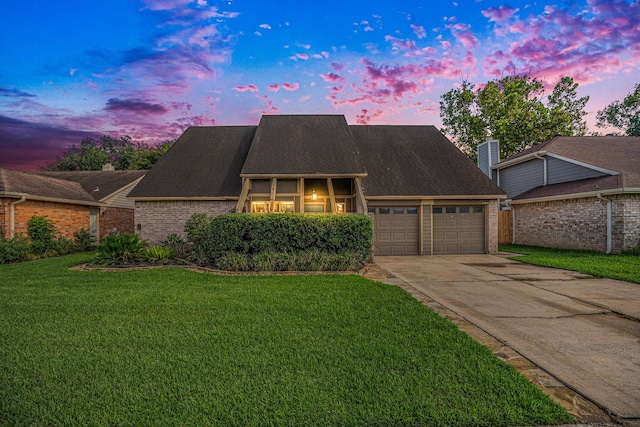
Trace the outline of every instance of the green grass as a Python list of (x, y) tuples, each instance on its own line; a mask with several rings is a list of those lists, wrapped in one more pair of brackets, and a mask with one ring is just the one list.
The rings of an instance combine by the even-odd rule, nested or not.
[(521, 245), (500, 245), (500, 251), (524, 254), (511, 259), (526, 263), (575, 271), (599, 277), (616, 279), (640, 284), (640, 257), (636, 255), (615, 255), (584, 251), (556, 249)]
[(0, 267), (0, 425), (142, 425), (305, 426), (519, 426), (567, 423), (572, 417), (529, 382), (451, 324), (398, 288), (354, 276), (245, 276), (225, 277), (174, 269), (121, 272), (69, 271), (68, 266), (89, 261), (92, 255), (74, 255)]

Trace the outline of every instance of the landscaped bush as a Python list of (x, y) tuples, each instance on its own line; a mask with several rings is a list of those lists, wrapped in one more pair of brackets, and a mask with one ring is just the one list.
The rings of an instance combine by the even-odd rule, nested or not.
[(186, 257), (187, 251), (187, 243), (183, 237), (179, 235), (174, 233), (167, 236), (166, 239), (161, 242), (164, 247), (172, 249), (177, 257), (182, 258)]
[(81, 229), (73, 233), (75, 249), (82, 252), (86, 251), (93, 250), (94, 246), (95, 246), (94, 235), (82, 227)]
[(174, 250), (170, 248), (163, 246), (155, 245), (148, 248), (145, 252), (145, 256), (146, 260), (153, 262), (160, 262), (167, 261), (176, 257), (176, 254)]
[[(364, 215), (315, 215), (293, 214), (226, 214), (211, 219), (202, 214), (195, 214), (186, 222), (185, 231), (188, 239), (193, 245), (192, 259), (200, 263), (212, 263), (229, 252), (252, 255), (261, 270), (272, 262), (275, 270), (286, 264), (308, 265), (312, 262), (294, 262), (283, 255), (278, 255), (275, 263), (269, 258), (275, 256), (259, 255), (264, 253), (291, 254), (312, 250), (316, 250), (324, 254), (340, 254), (347, 252), (355, 254), (357, 260), (370, 258), (372, 245), (373, 227), (371, 219)], [(304, 267), (307, 269), (320, 270), (325, 268)]]
[(43, 254), (49, 249), (55, 250), (55, 241), (56, 239), (54, 222), (45, 216), (34, 215), (34, 216), (30, 218), (27, 224), (28, 226), (28, 234), (31, 240), (31, 253), (36, 255)]
[(224, 253), (216, 258), (215, 265), (219, 269), (227, 271), (256, 271), (260, 272), (283, 271), (357, 271), (362, 265), (362, 258), (352, 252), (347, 252), (339, 254), (330, 254), (314, 250), (296, 252), (276, 252), (272, 251), (257, 253), (252, 255), (233, 252)]
[(146, 241), (140, 240), (138, 234), (125, 233), (119, 234), (110, 234), (102, 238), (98, 247), (98, 252), (95, 257), (95, 263), (106, 265), (119, 264), (131, 264), (140, 261), (143, 257), (147, 245)]
[(30, 247), (28, 238), (20, 235), (16, 236), (11, 239), (7, 239), (2, 235), (0, 233), (0, 264), (26, 261), (30, 252)]

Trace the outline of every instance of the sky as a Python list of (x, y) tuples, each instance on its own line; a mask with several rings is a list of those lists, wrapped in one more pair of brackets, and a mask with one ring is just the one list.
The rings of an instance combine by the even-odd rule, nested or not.
[(622, 100), (640, 81), (640, 0), (583, 0), (567, 1), (421, 0), (327, 0), (320, 2), (284, 0), (56, 0), (6, 0), (0, 3), (0, 167), (21, 170), (35, 170), (58, 157), (67, 147), (89, 137), (130, 135), (134, 140), (152, 144), (176, 138), (189, 126), (232, 125), (256, 125), (263, 114), (344, 114), (349, 124), (413, 124), (441, 126), (439, 103), (441, 95), (467, 80), (478, 85), (505, 76), (526, 74), (541, 79), (551, 88), (562, 76), (572, 76), (579, 85), (579, 96), (589, 95), (586, 120), (590, 131), (602, 131), (595, 127), (595, 113), (614, 100)]

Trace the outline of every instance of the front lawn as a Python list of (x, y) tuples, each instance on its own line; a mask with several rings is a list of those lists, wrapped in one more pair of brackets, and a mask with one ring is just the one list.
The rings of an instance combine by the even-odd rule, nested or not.
[(616, 279), (631, 282), (640, 283), (640, 257), (636, 255), (617, 255), (575, 250), (569, 250), (517, 245), (500, 245), (499, 250), (525, 255), (511, 258), (520, 262), (575, 271), (599, 277)]
[(254, 425), (371, 426), (527, 426), (569, 423), (572, 417), (509, 366), (399, 288), (352, 276), (215, 276), (177, 268), (122, 272), (72, 271), (67, 267), (91, 260), (91, 255), (81, 254), (0, 267), (0, 425), (199, 425), (248, 426)]

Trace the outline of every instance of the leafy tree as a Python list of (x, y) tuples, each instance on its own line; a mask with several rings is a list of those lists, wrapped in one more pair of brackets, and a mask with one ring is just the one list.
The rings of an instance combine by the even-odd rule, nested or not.
[(607, 127), (611, 126), (616, 127), (624, 131), (627, 136), (640, 136), (640, 84), (636, 84), (634, 91), (626, 96), (622, 102), (616, 101), (613, 102), (597, 113), (597, 127)]
[(556, 85), (545, 101), (545, 86), (540, 80), (526, 76), (505, 77), (488, 83), (484, 86), (476, 87), (467, 81), (463, 81), (461, 86), (442, 95), (440, 103), (440, 114), (443, 121), (443, 132), (452, 138), (458, 147), (472, 160), (477, 161), (476, 147), (490, 136), (500, 141), (501, 158), (507, 157), (552, 137), (558, 134), (567, 135), (583, 135), (586, 131), (586, 123), (581, 119), (586, 113), (584, 109), (589, 97), (577, 98), (576, 90), (578, 86), (571, 77), (564, 77)]
[(168, 141), (156, 147), (150, 147), (140, 142), (134, 143), (128, 135), (117, 139), (104, 135), (101, 139), (84, 138), (79, 145), (73, 145), (53, 162), (47, 164), (43, 169), (53, 171), (96, 170), (101, 170), (104, 164), (111, 163), (116, 170), (137, 169), (149, 169), (168, 149), (174, 141)]

